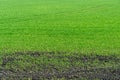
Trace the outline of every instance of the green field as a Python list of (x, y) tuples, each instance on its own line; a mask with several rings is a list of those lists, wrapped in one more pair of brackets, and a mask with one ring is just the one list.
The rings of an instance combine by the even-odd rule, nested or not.
[[(53, 65), (59, 69), (60, 71), (71, 67), (71, 63), (69, 61), (69, 57), (74, 57), (73, 60), (72, 66), (77, 67), (83, 66), (89, 64), (92, 66), (107, 67), (112, 65), (116, 66), (116, 64), (113, 58), (113, 64), (112, 61), (105, 63), (104, 62), (99, 64), (99, 60), (95, 60), (93, 64), (89, 62), (85, 64), (84, 64), (78, 60), (74, 60), (78, 55), (78, 58), (82, 58), (80, 57), (84, 55), (91, 56), (92, 55), (97, 56), (95, 55), (109, 56), (107, 59), (112, 55), (116, 55), (120, 59), (120, 4), (120, 0), (0, 0), (0, 55), (1, 61), (0, 59), (0, 64), (3, 64), (4, 60), (8, 60), (4, 66), (0, 66), (0, 69), (4, 69), (9, 70), (11, 69), (15, 71), (23, 71), (28, 69), (28, 72), (33, 71), (39, 70), (43, 69), (44, 65), (45, 65), (51, 69), (52, 68), (48, 65)], [(38, 55), (40, 57), (32, 57)], [(12, 59), (11, 63), (8, 61)], [(41, 64), (43, 66), (37, 66)], [(118, 59), (118, 64), (120, 61)]]

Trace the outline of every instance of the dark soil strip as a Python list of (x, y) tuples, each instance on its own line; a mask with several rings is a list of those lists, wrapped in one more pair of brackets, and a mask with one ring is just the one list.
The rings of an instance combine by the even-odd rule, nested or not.
[[(54, 79), (59, 79), (63, 78), (67, 80), (72, 79), (72, 80), (75, 79), (75, 80), (78, 79), (78, 80), (83, 79), (92, 80), (96, 79), (105, 80), (120, 80), (120, 58), (114, 55), (107, 56), (97, 55), (92, 56), (91, 54), (91, 56), (83, 55), (79, 56), (75, 55), (71, 56), (63, 56), (57, 55), (59, 56), (53, 55), (56, 53), (52, 52), (28, 52), (24, 53), (20, 52), (17, 52), (11, 55), (6, 55), (2, 57), (2, 64), (0, 66), (0, 79), (11, 80), (22, 80), (26, 79), (25, 80), (29, 78), (30, 79), (34, 80), (49, 79), (47, 80)], [(48, 58), (54, 57), (55, 58), (68, 58), (68, 62), (69, 60), (71, 64), (77, 61), (80, 61), (84, 63), (89, 62), (91, 62), (89, 63), (96, 61), (94, 60), (98, 60), (100, 62), (107, 63), (111, 62), (111, 61), (116, 63), (117, 66), (113, 65), (111, 65), (116, 67), (105, 67), (100, 68), (98, 64), (98, 67), (94, 66), (90, 66), (86, 64), (85, 64), (84, 68), (83, 66), (81, 67), (75, 67), (74, 65), (68, 69), (66, 69), (59, 71), (59, 69), (56, 69), (54, 66), (49, 68), (42, 69), (41, 71), (29, 72), (29, 70), (21, 71), (13, 71), (15, 70), (4, 68), (7, 66), (7, 62), (8, 63), (16, 61), (14, 60), (19, 61), (18, 55), (19, 56), (23, 55), (22, 56), (28, 55), (35, 58), (39, 58), (39, 56), (48, 56)], [(101, 64), (103, 63), (99, 63)]]
[(24, 79), (31, 78), (32, 80), (47, 79), (60, 78), (69, 79), (67, 80), (72, 79), (81, 79), (85, 78), (89, 80), (97, 79), (104, 80), (119, 80), (120, 78), (120, 68), (115, 69), (111, 68), (94, 68), (88, 69), (82, 68), (84, 69), (80, 68), (72, 68), (70, 69), (65, 71), (59, 72), (55, 71), (57, 72), (44, 72), (46, 71), (41, 72), (43, 71), (30, 73), (21, 72), (17, 72), (15, 73), (11, 71), (7, 70), (1, 70), (0, 73), (0, 78), (11, 79), (17, 80), (20, 79)]

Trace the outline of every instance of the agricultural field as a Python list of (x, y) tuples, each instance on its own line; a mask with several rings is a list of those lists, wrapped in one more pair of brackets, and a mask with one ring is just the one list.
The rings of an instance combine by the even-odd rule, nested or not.
[(76, 79), (81, 80), (120, 80), (120, 0), (0, 0), (0, 79), (23, 80), (40, 80), (42, 79), (47, 80), (51, 79), (54, 80), (66, 80), (72, 79), (72, 80)]

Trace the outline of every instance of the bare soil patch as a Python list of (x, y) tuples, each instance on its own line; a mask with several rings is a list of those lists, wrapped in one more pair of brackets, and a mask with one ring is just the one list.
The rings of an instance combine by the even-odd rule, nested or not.
[[(4, 56), (3, 55), (2, 62), (0, 70), (0, 79), (13, 80), (13, 79), (16, 80), (20, 79), (22, 80), (30, 78), (30, 79), (34, 80), (49, 79), (47, 80), (54, 79), (61, 79), (63, 78), (67, 80), (72, 79), (72, 80), (75, 79), (79, 79), (77, 80), (83, 79), (92, 80), (96, 79), (105, 80), (119, 80), (120, 78), (120, 58), (114, 55), (110, 56), (105, 56), (99, 55), (89, 56), (85, 55), (79, 56), (67, 56), (67, 57), (70, 61), (71, 62), (80, 61), (84, 63), (87, 62), (92, 62), (96, 60), (100, 61), (101, 62), (115, 62), (117, 66), (114, 65), (109, 67), (99, 67), (99, 64), (98, 67), (93, 66), (93, 67), (90, 66), (85, 64), (84, 68), (83, 66), (79, 67), (75, 67), (74, 64), (72, 67), (62, 70), (57, 69), (54, 65), (48, 68), (45, 68), (39, 71), (35, 71), (29, 72), (28, 70), (20, 71), (13, 71), (15, 70), (5, 68), (7, 64), (7, 63), (12, 62), (16, 60), (20, 60), (16, 57), (22, 55), (28, 55), (34, 57), (42, 56), (46, 54), (47, 54), (47, 56), (51, 57), (50, 54), (54, 55), (56, 53), (52, 52), (28, 52), (24, 53), (20, 52), (15, 52), (13, 56), (8, 55)], [(56, 57), (60, 58), (57, 56), (52, 56), (56, 58)], [(60, 57), (63, 58), (65, 57)]]

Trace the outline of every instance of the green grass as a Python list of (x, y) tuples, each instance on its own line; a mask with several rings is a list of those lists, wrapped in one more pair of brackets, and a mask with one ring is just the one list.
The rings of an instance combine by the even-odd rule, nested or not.
[[(82, 67), (87, 66), (88, 68), (91, 67), (108, 67), (112, 66), (113, 67), (120, 66), (119, 61), (120, 63), (120, 60), (116, 61), (115, 62), (114, 58), (106, 62), (98, 59), (98, 58), (94, 57), (97, 55), (97, 54), (102, 55), (103, 59), (105, 55), (114, 57), (113, 55), (117, 56), (119, 60), (120, 56), (120, 4), (120, 0), (0, 0), (0, 66), (0, 70), (5, 69), (15, 71), (24, 71), (28, 72), (33, 71), (39, 71), (45, 68), (46, 69), (50, 69), (54, 67), (58, 69), (58, 71), (62, 71), (62, 70), (71, 68), (72, 67)], [(85, 62), (79, 59), (84, 55), (88, 56), (86, 58), (91, 58), (93, 59), (93, 57), (97, 58), (94, 60)], [(36, 51), (40, 52), (38, 56), (33, 56), (38, 54), (33, 52)], [(22, 55), (18, 53), (13, 53), (16, 52), (22, 52)], [(29, 51), (34, 51), (28, 54), (26, 53)], [(45, 52), (51, 52), (49, 53), (43, 53)], [(5, 63), (2, 67), (1, 65), (4, 63)]]
[(28, 51), (26, 50), (51, 51), (77, 51), (87, 53), (93, 52), (100, 53), (118, 53), (120, 50), (120, 9), (119, 0), (18, 0), (0, 0), (0, 51), (4, 52), (5, 51), (10, 51), (23, 50)]

